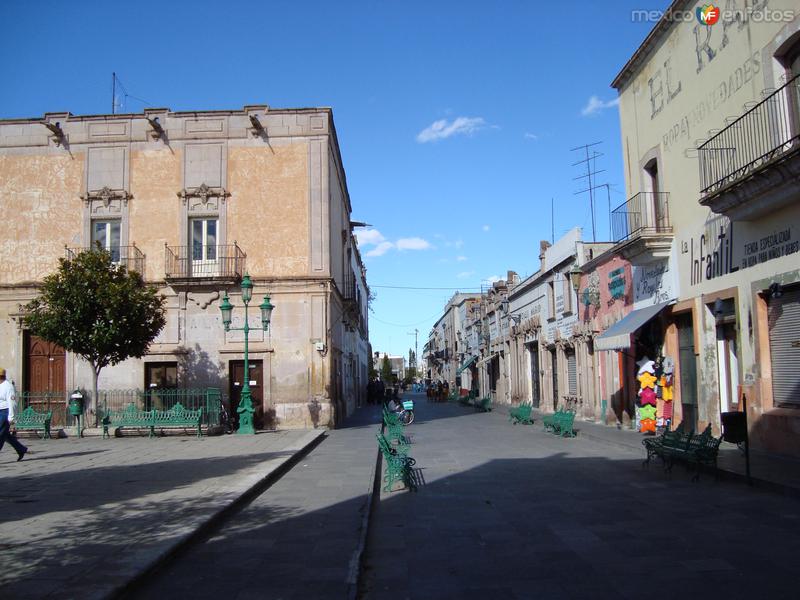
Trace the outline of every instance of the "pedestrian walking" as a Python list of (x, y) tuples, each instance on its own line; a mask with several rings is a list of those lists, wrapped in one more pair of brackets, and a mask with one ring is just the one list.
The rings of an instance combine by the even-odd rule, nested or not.
[(16, 417), (16, 398), (13, 384), (6, 380), (6, 370), (0, 367), (0, 451), (7, 440), (18, 454), (18, 460), (20, 462), (29, 449), (19, 442), (16, 437), (11, 435), (11, 429)]

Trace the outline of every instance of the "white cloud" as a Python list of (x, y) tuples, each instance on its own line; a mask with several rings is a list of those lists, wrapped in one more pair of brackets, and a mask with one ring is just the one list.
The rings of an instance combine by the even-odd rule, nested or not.
[(379, 242), (376, 247), (368, 251), (365, 255), (367, 257), (378, 257), (383, 255), (395, 245), (387, 241)]
[(487, 224), (486, 224), (482, 226), (482, 230), (485, 232), (488, 232), (490, 230), (490, 226)]
[(398, 250), (424, 250), (432, 248), (432, 245), (425, 239), (417, 237), (413, 237), (411, 238), (401, 238), (397, 240), (396, 244), (395, 244)]
[(619, 104), (619, 97), (616, 98), (609, 101), (603, 101), (593, 94), (589, 99), (585, 107), (581, 111), (582, 116), (590, 116), (598, 114), (606, 109), (614, 107)]
[(456, 261), (461, 262), (463, 262), (467, 260), (467, 257), (462, 255), (460, 255), (456, 257)]
[(484, 119), (480, 117), (457, 117), (451, 122), (446, 119), (436, 120), (429, 126), (422, 130), (416, 137), (417, 143), (423, 143), (432, 142), (448, 138), (455, 135), (470, 135), (483, 128), (487, 125)]
[(525, 139), (533, 140), (534, 141), (539, 139), (539, 136), (533, 133), (527, 132), (523, 135)]
[(493, 275), (483, 280), (484, 281), (491, 284), (502, 280), (502, 278), (496, 275)]
[(476, 271), (465, 271), (458, 273), (456, 277), (460, 279), (465, 279), (470, 277), (474, 275)]
[(366, 230), (360, 230), (356, 232), (357, 241), (359, 246), (377, 245), (385, 241), (385, 237), (376, 229), (368, 229)]

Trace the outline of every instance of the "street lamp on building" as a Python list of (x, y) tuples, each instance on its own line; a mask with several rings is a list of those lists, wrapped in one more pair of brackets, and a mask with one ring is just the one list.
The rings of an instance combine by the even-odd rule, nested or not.
[[(252, 403), (249, 381), (249, 338), (248, 307), (252, 297), (253, 284), (248, 274), (244, 275), (241, 284), (241, 294), (244, 305), (244, 327), (231, 327), (232, 315), (234, 306), (230, 303), (227, 292), (225, 292), (220, 308), (225, 331), (244, 331), (244, 380), (237, 412), (239, 416), (239, 427), (237, 433), (242, 434), (255, 434), (253, 417), (255, 410)], [(264, 331), (268, 330), (274, 306), (271, 304), (269, 296), (265, 296), (259, 308), (261, 312), (261, 327)]]
[(571, 270), (569, 274), (572, 286), (576, 293), (579, 291), (581, 278), (582, 276), (582, 272), (580, 268), (576, 265)]

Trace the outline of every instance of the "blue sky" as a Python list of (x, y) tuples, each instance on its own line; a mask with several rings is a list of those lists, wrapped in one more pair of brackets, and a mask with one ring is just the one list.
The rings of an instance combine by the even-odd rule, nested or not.
[[(452, 292), (479, 290), (481, 283), (514, 269), (523, 276), (537, 270), (539, 240), (551, 238), (550, 198), (554, 198), (556, 238), (575, 225), (584, 227), (584, 239), (592, 239), (588, 195), (573, 195), (585, 186), (571, 148), (600, 140), (597, 183), (610, 183), (612, 208), (625, 200), (617, 108), (610, 82), (653, 26), (631, 21), (632, 9), (666, 9), (668, 0), (577, 1), (566, 5), (528, 1), (459, 2), (235, 2), (45, 2), (6, 0), (0, 5), (0, 20), (6, 24), (0, 45), (4, 89), (0, 95), (0, 118), (33, 117), (64, 109), (80, 115), (111, 112), (111, 71), (116, 71), (129, 94), (121, 111), (139, 112), (147, 104), (176, 110), (237, 108), (262, 102), (277, 107), (332, 106), (353, 206), (353, 218), (374, 225), (361, 239), (370, 284), (376, 294), (369, 333), (374, 349), (403, 355), (414, 345), (413, 328), (420, 330), (420, 347)], [(604, 188), (596, 206), (597, 240), (608, 238), (608, 206)], [(391, 289), (386, 286), (448, 289)]]

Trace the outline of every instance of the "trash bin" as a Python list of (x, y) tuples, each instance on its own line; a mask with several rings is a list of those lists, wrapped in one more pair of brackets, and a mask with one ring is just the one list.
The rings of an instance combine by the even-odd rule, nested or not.
[(68, 408), (69, 415), (75, 417), (80, 417), (83, 413), (83, 402), (84, 398), (82, 393), (77, 389), (70, 397)]
[(84, 397), (80, 390), (75, 390), (70, 396), (68, 407), (68, 412), (70, 416), (74, 417), (75, 421), (77, 437), (82, 437), (81, 416), (82, 418), (84, 407)]

